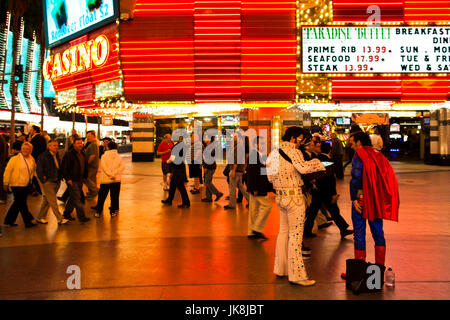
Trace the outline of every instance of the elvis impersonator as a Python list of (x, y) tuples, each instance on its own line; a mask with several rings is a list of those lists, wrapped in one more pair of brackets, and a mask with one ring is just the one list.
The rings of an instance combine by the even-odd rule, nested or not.
[(303, 129), (299, 127), (289, 127), (282, 138), (279, 149), (274, 149), (269, 156), (267, 160), (267, 175), (276, 192), (276, 202), (280, 211), (280, 227), (276, 247), (274, 271), (277, 277), (283, 277), (287, 275), (290, 283), (305, 286), (310, 286), (315, 284), (315, 280), (309, 280), (303, 261), (302, 252), (302, 245), (305, 214), (305, 200), (302, 190), (303, 182), (301, 175), (325, 170), (324, 166), (317, 158), (310, 161), (305, 161), (301, 152), (298, 148), (305, 135)]

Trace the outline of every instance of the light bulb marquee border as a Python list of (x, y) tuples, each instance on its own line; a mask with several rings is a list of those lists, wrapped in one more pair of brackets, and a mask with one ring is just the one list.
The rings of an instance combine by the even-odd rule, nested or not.
[[(364, 22), (360, 23), (354, 23), (346, 22), (342, 23), (336, 22), (334, 23), (312, 25), (314, 24), (305, 24), (298, 28), (297, 29), (297, 35), (298, 45), (297, 52), (300, 52), (297, 57), (299, 72), (300, 76), (307, 77), (329, 77), (327, 78), (336, 77), (375, 77), (379, 76), (386, 77), (427, 77), (431, 76), (438, 77), (446, 77), (450, 75), (450, 73), (444, 72), (439, 73), (437, 72), (414, 72), (390, 73), (386, 72), (356, 73), (324, 73), (306, 72), (302, 72), (302, 57), (303, 40), (301, 36), (303, 27), (326, 27), (335, 26), (348, 27), (363, 26), (370, 27), (374, 24)], [(416, 24), (402, 22), (397, 25), (401, 27), (417, 27)], [(381, 23), (379, 25), (393, 27), (392, 22), (386, 23), (385, 24)], [(427, 26), (430, 27), (439, 25), (433, 23), (428, 23)], [(442, 24), (438, 27), (450, 27), (450, 24)], [(424, 22), (419, 25), (424, 25)]]
[[(328, 0), (315, 0), (308, 9), (307, 4), (297, 1), (296, 15), (297, 59), (297, 72), (296, 103), (329, 103), (332, 99), (332, 79), (347, 77), (352, 78), (395, 77), (404, 79), (413, 78), (420, 78), (432, 76), (437, 77), (448, 77), (450, 73), (370, 73), (302, 73), (302, 28), (307, 26), (318, 27), (345, 26), (349, 27), (360, 26), (373, 26), (374, 24), (370, 22), (352, 21), (333, 21), (333, 2)], [(414, 21), (409, 22), (399, 21), (381, 21), (377, 23), (381, 26), (403, 26), (407, 27), (428, 26), (433, 26), (446, 27), (450, 26), (449, 22), (436, 22)], [(311, 9), (316, 8), (317, 12)]]

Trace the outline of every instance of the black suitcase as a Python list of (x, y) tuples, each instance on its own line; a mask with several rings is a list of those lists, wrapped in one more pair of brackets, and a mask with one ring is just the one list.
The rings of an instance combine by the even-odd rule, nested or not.
[[(384, 284), (385, 265), (375, 264), (369, 263), (359, 259), (347, 259), (346, 262), (346, 289), (351, 291), (356, 295), (361, 293), (378, 292), (381, 290)], [(370, 279), (368, 284), (369, 277)]]

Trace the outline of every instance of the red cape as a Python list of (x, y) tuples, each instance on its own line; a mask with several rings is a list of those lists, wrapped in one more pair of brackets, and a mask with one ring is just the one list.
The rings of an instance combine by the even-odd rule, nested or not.
[(356, 151), (363, 163), (363, 213), (363, 217), (372, 221), (376, 218), (379, 218), (398, 222), (399, 199), (398, 184), (397, 179), (394, 171), (388, 160), (384, 157), (382, 153), (377, 151), (372, 147), (365, 146)]

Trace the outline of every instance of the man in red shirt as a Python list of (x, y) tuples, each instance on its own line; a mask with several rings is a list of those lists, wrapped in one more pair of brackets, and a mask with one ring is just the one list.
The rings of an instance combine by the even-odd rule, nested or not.
[(166, 191), (169, 190), (170, 179), (169, 175), (170, 171), (168, 162), (166, 161), (170, 158), (172, 149), (173, 148), (173, 144), (171, 140), (171, 134), (166, 134), (165, 136), (164, 134), (164, 139), (160, 144), (158, 147), (157, 151), (157, 155), (162, 157), (161, 158), (161, 164), (163, 175), (164, 190)]

